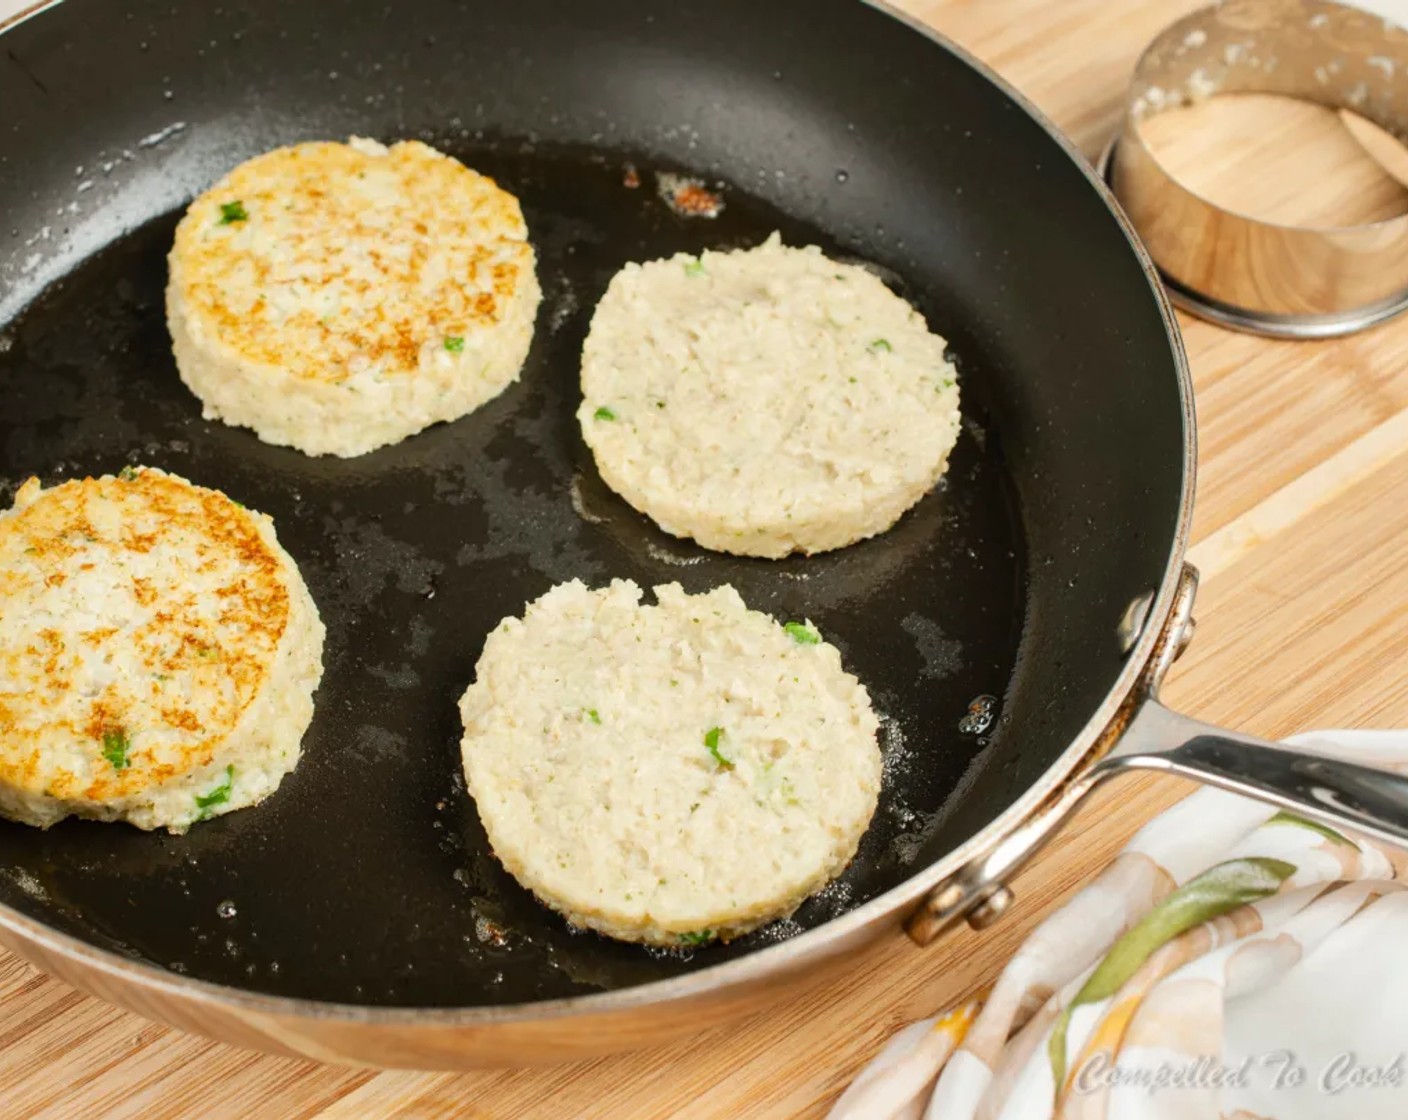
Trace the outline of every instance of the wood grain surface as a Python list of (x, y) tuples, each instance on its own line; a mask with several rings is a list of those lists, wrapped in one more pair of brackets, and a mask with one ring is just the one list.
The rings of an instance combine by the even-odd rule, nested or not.
[[(897, 941), (870, 950), (840, 981), (800, 994), (754, 1020), (666, 1048), (560, 1068), (463, 1074), (376, 1073), (266, 1057), (186, 1036), (99, 1004), (0, 952), (0, 1118), (306, 1117), (321, 1120), (454, 1117), (537, 1118), (786, 1117), (819, 1115), (892, 1030), (987, 984), (1040, 916), (1093, 873), (1139, 824), (1187, 791), (1173, 779), (1137, 779), (1107, 790), (1014, 885), (1019, 903), (1004, 921), (982, 935), (961, 929), (925, 951)], [(1165, 698), (1195, 715), (1272, 737), (1312, 727), (1408, 725), (1408, 587), (1408, 323), (1408, 316), (1355, 338), (1323, 343), (1270, 342), (1183, 320), (1196, 383), (1201, 435), (1201, 470), (1193, 558), (1204, 569), (1197, 640), (1171, 679)], [(1117, 122), (1124, 83), (1137, 52), (1161, 27), (1195, 5), (1187, 0), (911, 0), (907, 8), (962, 43), (1017, 84), (1091, 155), (1098, 151)], [(1406, 193), (1360, 158), (1336, 117), (1281, 108), (1280, 126), (1295, 131), (1295, 145), (1257, 144), (1258, 171), (1278, 183), (1273, 202), (1350, 220), (1369, 197), (1376, 212), (1402, 204)], [(1232, 110), (1219, 108), (1161, 128), (1169, 159), (1197, 163), (1208, 185), (1247, 198), (1246, 162), (1226, 159), (1218, 137), (1258, 134)], [(1337, 155), (1355, 177), (1350, 188), (1325, 170)]]

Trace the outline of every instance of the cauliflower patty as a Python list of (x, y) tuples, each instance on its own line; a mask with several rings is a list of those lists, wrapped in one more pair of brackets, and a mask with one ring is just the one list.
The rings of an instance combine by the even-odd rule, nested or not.
[(926, 494), (943, 474), (959, 433), (959, 393), (955, 369), (945, 357), (945, 340), (929, 330), (920, 314), (864, 267), (831, 261), (816, 248), (787, 248), (775, 234), (758, 248), (629, 264), (614, 277), (595, 312), (582, 356), (579, 423), (605, 483), (667, 532), (728, 553), (774, 558), (835, 549), (885, 531)]
[(808, 622), (782, 624), (746, 607), (732, 586), (689, 596), (676, 583), (655, 588), (657, 605), (643, 605), (639, 586), (619, 580), (596, 591), (576, 580), (556, 587), (492, 631), (462, 702), (464, 775), (495, 854), (511, 874), (569, 921), (623, 940), (680, 946), (734, 937), (789, 912), (845, 869), (875, 811), (882, 774), (876, 720), (866, 691)]
[(0, 514), (0, 815), (45, 828), (70, 815), (184, 832), (193, 822), (257, 803), (270, 794), (297, 762), (322, 672), (323, 623), (293, 561), (278, 544), (271, 519), (212, 491), (155, 469), (126, 468), (120, 476), (70, 481), (44, 491), (36, 478), (21, 486), (13, 508)]
[(204, 404), (204, 416), (251, 429), (267, 443), (292, 446), (312, 455), (357, 456), (472, 411), (516, 381), (529, 349), (540, 296), (534, 256), (518, 201), (490, 179), (416, 140), (385, 146), (356, 137), (348, 143), (318, 142), (277, 149), (241, 164), (191, 204), (177, 229), (169, 260), (167, 315), (180, 377)]

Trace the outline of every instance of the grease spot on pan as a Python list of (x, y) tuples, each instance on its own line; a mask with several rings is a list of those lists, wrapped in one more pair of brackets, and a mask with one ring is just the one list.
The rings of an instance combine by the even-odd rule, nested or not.
[(652, 558), (670, 566), (685, 567), (695, 566), (705, 559), (702, 555), (682, 556), (652, 542), (646, 542), (646, 553)]
[(919, 673), (926, 679), (941, 680), (956, 672), (962, 665), (962, 643), (947, 636), (940, 625), (933, 620), (912, 612), (901, 621), (901, 628), (914, 639), (916, 647), (924, 663)]
[(424, 556), (415, 545), (390, 537), (377, 522), (353, 515), (341, 516), (327, 515), (322, 521), (328, 544), (338, 557), (342, 589), (353, 604), (368, 604), (390, 586), (403, 593), (423, 595), (433, 588), (435, 578), (446, 570), (441, 562)]
[(456, 555), (456, 564), (464, 568), (480, 562), (513, 558), (525, 559), (529, 566), (557, 583), (580, 577), (586, 583), (602, 579), (605, 573), (604, 566), (579, 545), (567, 521), (576, 521), (569, 494), (551, 494), (532, 486), (514, 488), (507, 479), (511, 464), (506, 461), (495, 463), (474, 480), (486, 524), (483, 542), (462, 544)]
[(385, 728), (373, 725), (363, 725), (354, 732), (349, 748), (353, 755), (363, 761), (369, 762), (389, 758), (398, 758), (406, 754), (407, 742), (405, 736)]
[(23, 892), (33, 898), (43, 901), (48, 899), (48, 893), (40, 882), (32, 875), (22, 869), (15, 869), (10, 872), (10, 877)]
[(412, 666), (406, 663), (394, 667), (380, 666), (369, 666), (367, 670), (370, 674), (382, 681), (389, 687), (398, 691), (416, 688), (421, 682), (420, 676)]
[(573, 511), (586, 522), (594, 524), (602, 523), (604, 518), (588, 509), (582, 495), (582, 478), (579, 472), (573, 475), (570, 493)]

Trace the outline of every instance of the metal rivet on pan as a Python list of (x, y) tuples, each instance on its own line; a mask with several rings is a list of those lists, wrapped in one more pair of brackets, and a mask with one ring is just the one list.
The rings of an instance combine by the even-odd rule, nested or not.
[(928, 916), (938, 923), (944, 923), (953, 918), (957, 917), (966, 898), (966, 892), (960, 882), (950, 881), (943, 888), (932, 896), (927, 911)]
[(1127, 653), (1136, 645), (1146, 625), (1155, 596), (1155, 591), (1148, 591), (1138, 596), (1128, 605), (1117, 626), (1117, 635), (1122, 653)]
[(942, 882), (905, 922), (906, 932), (915, 943), (922, 946), (930, 943), (962, 913), (968, 893), (963, 884), (953, 876)]
[(1008, 887), (998, 885), (968, 912), (966, 919), (971, 928), (978, 930), (986, 929), (997, 921), (1006, 911), (1016, 898)]

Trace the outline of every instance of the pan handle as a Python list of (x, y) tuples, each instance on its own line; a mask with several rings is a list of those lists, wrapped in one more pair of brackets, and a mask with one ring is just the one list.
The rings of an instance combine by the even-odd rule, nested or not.
[(1236, 732), (1221, 729), (1176, 713), (1151, 698), (1142, 706), (1115, 750), (1095, 767), (1102, 777), (1132, 770), (1153, 770), (1180, 775), (1208, 785), (1239, 793), (1304, 816), (1335, 829), (1346, 829), (1380, 841), (1408, 849), (1408, 779), (1398, 774), (1319, 755), (1292, 750)]
[(1197, 583), (1196, 570), (1186, 566), (1174, 606), (1144, 676), (1106, 737), (1104, 757), (1069, 778), (1013, 828), (932, 890), (905, 924), (913, 940), (924, 945), (962, 917), (976, 928), (984, 928), (1003, 913), (1013, 898), (1005, 883), (1051, 837), (1094, 788), (1110, 778), (1140, 770), (1161, 771), (1248, 796), (1338, 830), (1342, 829), (1408, 849), (1408, 777), (1324, 756), (1302, 752), (1197, 721), (1170, 710), (1157, 700), (1158, 687), (1173, 660), (1181, 653), (1193, 628), (1192, 605)]

